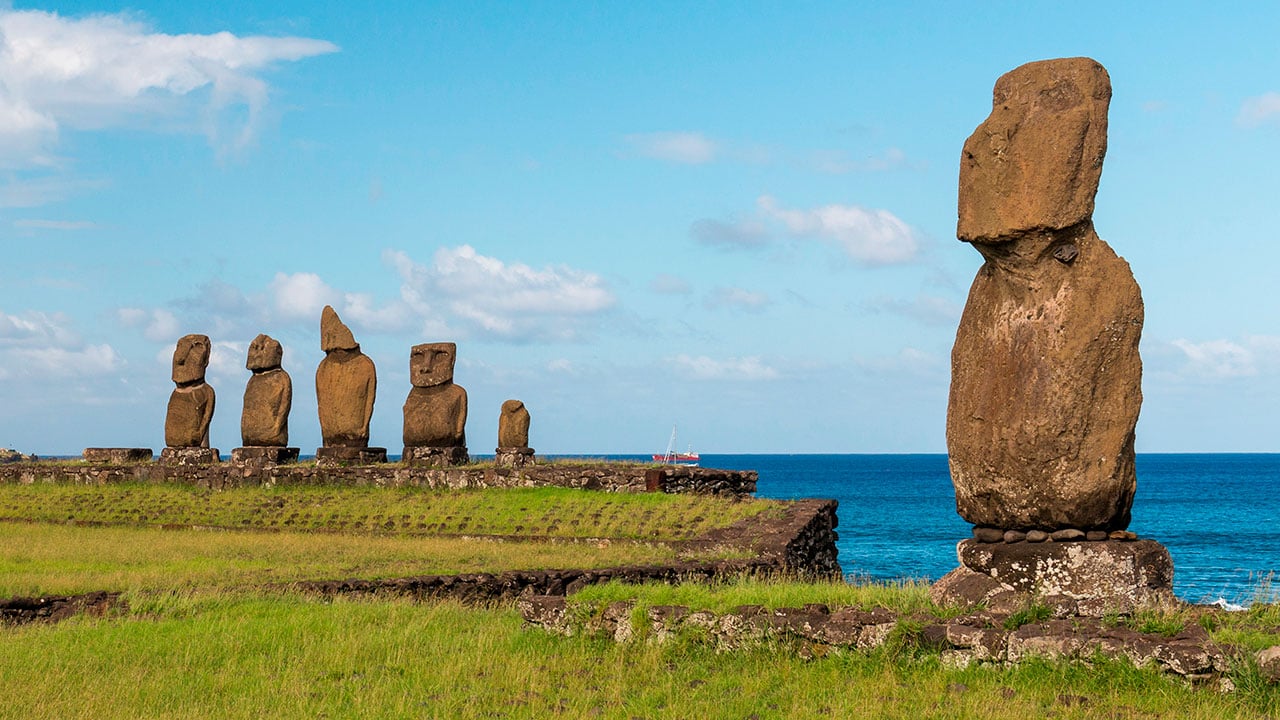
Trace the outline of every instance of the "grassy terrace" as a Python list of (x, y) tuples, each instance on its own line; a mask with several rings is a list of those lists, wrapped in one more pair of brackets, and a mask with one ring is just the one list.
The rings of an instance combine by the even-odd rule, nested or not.
[(119, 484), (96, 486), (39, 483), (31, 485), (0, 485), (0, 520), (25, 520), (54, 523), (85, 523), (130, 526), (194, 526), (263, 530), (317, 531), (404, 536), (490, 535), (554, 538), (608, 538), (666, 542), (686, 540), (759, 514), (781, 512), (782, 504), (765, 500), (727, 501), (711, 497), (688, 495), (605, 493), (553, 488), (430, 491), (416, 488), (338, 487), (243, 488), (215, 491), (177, 485)]

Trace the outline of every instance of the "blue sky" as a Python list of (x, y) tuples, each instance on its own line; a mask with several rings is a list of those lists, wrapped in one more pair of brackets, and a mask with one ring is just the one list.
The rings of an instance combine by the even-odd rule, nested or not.
[(522, 398), (533, 415), (531, 442), (542, 453), (660, 452), (673, 425), (701, 452), (943, 452), (949, 349), (979, 254), (955, 238), (957, 164), (963, 139), (986, 117), (996, 77), (1029, 60), (1087, 54), (1107, 66), (1113, 83), (1109, 148), (1095, 215), (1096, 229), (1132, 266), (1146, 299), (1144, 405), (1137, 436), (1139, 451), (1280, 451), (1279, 173), (1280, 145), (1280, 4), (1262, 3), (1212, 10), (1197, 3), (888, 3), (312, 3), (0, 3), (0, 444), (45, 454), (73, 454), (88, 446), (162, 446), (172, 344), (186, 332), (208, 333), (216, 347), (208, 378), (219, 396), (211, 440), (226, 453), (237, 445), (246, 348), (259, 331), (281, 339), (295, 388), (291, 443), (310, 451), (320, 443), (313, 388), (320, 307), (333, 303), (379, 369), (372, 442), (398, 451), (410, 345), (447, 339), (459, 343), (456, 380), (470, 392), (470, 449), (490, 452), (502, 400)]

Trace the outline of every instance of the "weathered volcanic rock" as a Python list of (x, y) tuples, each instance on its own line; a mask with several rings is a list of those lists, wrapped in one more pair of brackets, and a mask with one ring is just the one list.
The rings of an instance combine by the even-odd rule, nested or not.
[(467, 394), (464, 388), (453, 383), (454, 368), (456, 360), (456, 344), (443, 342), (416, 345), (411, 349), (410, 366), (410, 378), (413, 386), (403, 408), (404, 417), (403, 438), (405, 447), (466, 447), (465, 426), (467, 418)]
[(321, 320), (321, 345), (326, 355), (317, 369), (316, 378), (317, 405), (324, 447), (368, 447), (370, 425), (376, 393), (376, 371), (373, 361), (362, 353), (351, 332), (342, 322), (331, 306), (325, 306)]
[(205, 381), (205, 373), (209, 360), (211, 347), (209, 338), (205, 335), (191, 334), (179, 339), (174, 352), (172, 364), (172, 380), (176, 385), (168, 404), (165, 426), (165, 442), (168, 447), (209, 447), (209, 427), (215, 407), (215, 392)]
[(241, 425), (243, 446), (282, 447), (288, 445), (288, 420), (292, 399), (292, 384), (290, 376), (282, 367), (282, 346), (278, 341), (264, 334), (260, 334), (251, 342), (245, 366), (254, 373), (247, 383), (244, 395)]
[(529, 444), (530, 414), (522, 401), (511, 399), (504, 402), (501, 409), (498, 428), (498, 448), (527, 448)]
[(1094, 233), (1091, 216), (1106, 146), (1107, 110), (1111, 93), (1107, 71), (1088, 58), (1034, 62), (1007, 73), (996, 83), (992, 113), (965, 143), (960, 170), (958, 237), (973, 244), (986, 260), (972, 286), (953, 348), (947, 441), (959, 515), (975, 525), (1022, 529), (1117, 529), (1127, 527), (1135, 486), (1133, 433), (1141, 404), (1139, 341), (1143, 319), (1141, 294), (1126, 262)]

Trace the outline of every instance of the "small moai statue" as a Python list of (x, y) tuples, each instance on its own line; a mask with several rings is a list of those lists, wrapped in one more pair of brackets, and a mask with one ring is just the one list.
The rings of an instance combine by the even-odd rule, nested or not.
[(410, 379), (413, 386), (404, 404), (403, 459), (406, 463), (424, 466), (444, 466), (468, 463), (469, 459), (466, 447), (465, 428), (468, 408), (466, 390), (453, 382), (456, 359), (456, 344), (449, 342), (417, 344), (410, 351)]
[(519, 467), (534, 463), (534, 451), (529, 445), (530, 414), (522, 401), (511, 398), (503, 403), (499, 419), (498, 432), (498, 445), (496, 449), (495, 464), (499, 467)]
[(316, 450), (318, 463), (359, 463), (386, 462), (386, 449), (369, 447), (369, 431), (376, 393), (376, 371), (373, 361), (362, 353), (349, 328), (344, 324), (331, 306), (324, 306), (320, 324), (322, 349), (327, 354), (319, 365), (316, 374), (317, 405), (324, 446)]
[(241, 425), (243, 446), (232, 451), (232, 461), (272, 463), (292, 462), (298, 460), (299, 448), (288, 448), (288, 421), (292, 400), (292, 384), (290, 376), (282, 367), (283, 348), (279, 342), (264, 334), (259, 334), (249, 346), (245, 367), (253, 373), (245, 388)]
[(201, 334), (190, 334), (180, 338), (176, 345), (172, 361), (172, 380), (176, 386), (168, 403), (165, 426), (166, 447), (161, 454), (161, 462), (169, 464), (204, 464), (217, 462), (219, 458), (218, 450), (209, 447), (209, 429), (215, 406), (215, 391), (204, 381), (211, 350), (210, 338)]

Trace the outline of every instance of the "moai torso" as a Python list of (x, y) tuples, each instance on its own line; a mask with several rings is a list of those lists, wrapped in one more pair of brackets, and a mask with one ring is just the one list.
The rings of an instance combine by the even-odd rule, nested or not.
[(530, 414), (522, 401), (512, 399), (505, 401), (502, 407), (499, 420), (498, 441), (498, 448), (525, 448), (529, 446)]

